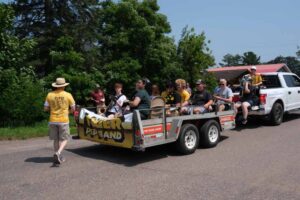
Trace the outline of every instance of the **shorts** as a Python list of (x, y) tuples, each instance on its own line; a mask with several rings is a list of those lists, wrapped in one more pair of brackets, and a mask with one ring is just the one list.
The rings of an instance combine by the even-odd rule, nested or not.
[(49, 139), (52, 140), (58, 140), (63, 141), (61, 140), (66, 140), (70, 139), (71, 135), (70, 136), (70, 131), (69, 124), (49, 124)]
[(242, 102), (248, 102), (250, 105), (250, 107), (254, 106), (256, 104), (254, 100), (248, 99), (250, 100), (246, 100)]
[(194, 113), (195, 111), (195, 110), (200, 112), (201, 113), (206, 113), (209, 111), (203, 106), (197, 106), (193, 108)]

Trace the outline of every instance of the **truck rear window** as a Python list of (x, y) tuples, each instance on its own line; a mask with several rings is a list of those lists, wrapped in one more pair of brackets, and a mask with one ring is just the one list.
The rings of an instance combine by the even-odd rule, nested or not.
[(279, 79), (277, 75), (262, 75), (263, 82), (263, 86), (265, 86), (267, 88), (278, 88), (282, 87)]

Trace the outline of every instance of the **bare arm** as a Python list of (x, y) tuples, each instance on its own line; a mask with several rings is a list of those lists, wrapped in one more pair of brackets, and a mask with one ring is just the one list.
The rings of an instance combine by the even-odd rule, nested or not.
[(73, 106), (70, 106), (70, 112), (73, 113), (75, 112), (75, 105), (71, 105)]
[(213, 100), (209, 100), (204, 106), (207, 110), (209, 107), (210, 106), (213, 104)]
[(44, 106), (44, 110), (45, 112), (49, 112), (50, 111), (50, 107), (48, 106)]
[(227, 98), (223, 98), (218, 96), (213, 96), (218, 100), (219, 100), (230, 103), (232, 102), (232, 97)]
[(250, 92), (249, 87), (249, 83), (247, 81), (244, 86), (245, 88), (244, 89), (244, 93), (249, 94)]
[(185, 106), (189, 105), (189, 102), (188, 101), (184, 101), (181, 105), (181, 106)]
[(135, 97), (135, 99), (134, 100), (129, 102), (130, 107), (136, 107), (140, 104), (141, 100), (139, 97)]

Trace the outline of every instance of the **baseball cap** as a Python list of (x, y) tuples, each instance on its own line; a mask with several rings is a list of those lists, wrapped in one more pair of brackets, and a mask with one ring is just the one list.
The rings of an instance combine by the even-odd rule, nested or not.
[(251, 69), (252, 70), (257, 70), (256, 66), (252, 66)]
[(205, 82), (203, 80), (199, 79), (196, 81), (197, 86), (199, 84), (205, 84)]

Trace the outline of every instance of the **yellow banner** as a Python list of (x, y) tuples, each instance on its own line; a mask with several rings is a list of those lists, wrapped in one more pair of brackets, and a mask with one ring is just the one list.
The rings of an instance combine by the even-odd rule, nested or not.
[(86, 116), (86, 121), (84, 125), (79, 125), (78, 129), (80, 138), (96, 142), (102, 144), (121, 147), (126, 148), (132, 148), (134, 143), (133, 136), (132, 124), (130, 123), (125, 123), (123, 122), (118, 118), (113, 119), (109, 120), (97, 120), (96, 118), (92, 117)]

